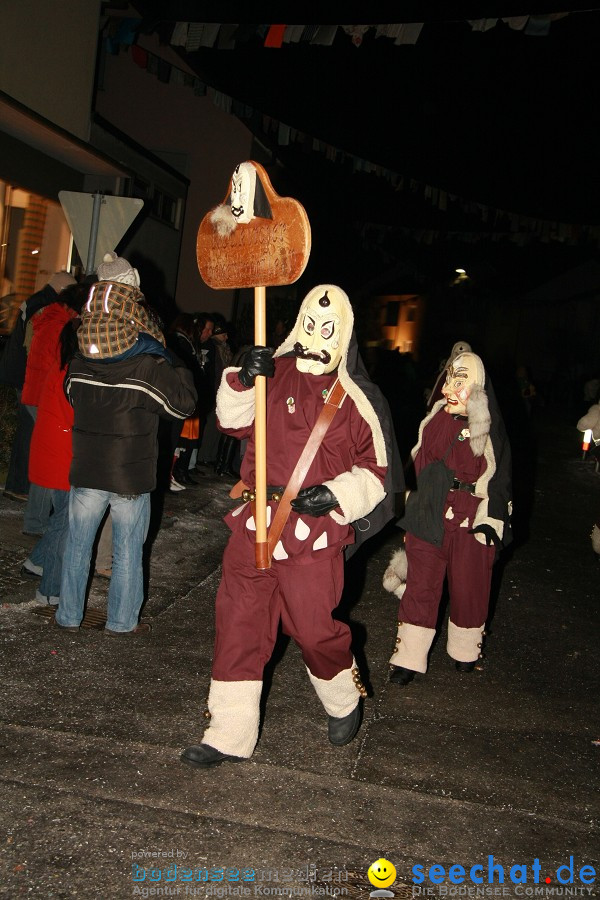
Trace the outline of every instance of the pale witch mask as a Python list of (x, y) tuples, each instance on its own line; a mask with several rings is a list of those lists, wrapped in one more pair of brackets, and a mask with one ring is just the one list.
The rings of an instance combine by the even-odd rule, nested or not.
[(238, 165), (232, 177), (231, 190), (231, 212), (235, 219), (239, 223), (246, 224), (250, 222), (254, 216), (254, 199), (256, 187), (256, 169), (252, 164), (246, 162)]
[(445, 383), (442, 389), (442, 393), (446, 400), (445, 412), (456, 415), (467, 415), (467, 402), (474, 384), (484, 385), (484, 374), (483, 365), (479, 357), (472, 353), (462, 353), (454, 359), (448, 369)]
[(295, 341), (293, 349), (297, 358), (296, 363), (297, 369), (301, 372), (317, 375), (330, 373), (337, 368), (345, 350), (342, 341), (342, 336), (346, 331), (347, 312), (343, 299), (332, 285), (326, 289), (311, 292), (302, 308), (293, 337)]

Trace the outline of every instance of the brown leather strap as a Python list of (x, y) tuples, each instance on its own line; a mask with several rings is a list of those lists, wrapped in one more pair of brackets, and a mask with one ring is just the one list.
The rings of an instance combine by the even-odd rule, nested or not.
[(243, 480), (239, 480), (230, 490), (229, 495), (232, 499), (237, 499), (241, 498), (243, 491), (248, 489), (247, 485), (245, 484)]
[(269, 561), (291, 511), (291, 501), (297, 496), (320, 445), (331, 423), (346, 394), (345, 389), (337, 379), (327, 396), (325, 403), (287, 485), (274, 517), (268, 533), (268, 549)]

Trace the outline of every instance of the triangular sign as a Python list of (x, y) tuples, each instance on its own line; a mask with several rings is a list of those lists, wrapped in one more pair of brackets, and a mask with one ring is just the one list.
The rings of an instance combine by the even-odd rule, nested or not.
[[(87, 275), (94, 270), (102, 260), (105, 253), (114, 250), (142, 208), (143, 200), (136, 198), (110, 196), (76, 192), (60, 191), (58, 196), (82, 262), (86, 267), (90, 245), (90, 238), (95, 241), (93, 265), (86, 270)], [(95, 198), (100, 204), (96, 235), (92, 235), (92, 224)]]

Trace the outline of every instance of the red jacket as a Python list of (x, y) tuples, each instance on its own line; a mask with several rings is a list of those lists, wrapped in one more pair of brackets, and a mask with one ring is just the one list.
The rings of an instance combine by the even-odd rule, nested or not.
[(60, 334), (65, 323), (76, 315), (74, 311), (59, 302), (54, 302), (45, 307), (32, 317), (33, 336), (27, 357), (27, 363), (24, 384), (20, 403), (31, 406), (38, 406), (41, 392), (47, 374), (59, 365), (59, 348), (58, 343)]
[(72, 437), (73, 411), (64, 394), (63, 384), (67, 369), (60, 370), (57, 365), (47, 376), (39, 399), (38, 410), (30, 445), (29, 464), (29, 480), (38, 486), (69, 491), (69, 472), (72, 456)]
[[(69, 472), (72, 456), (72, 438), (73, 410), (65, 396), (63, 386), (66, 370), (60, 368), (60, 352), (58, 339), (64, 324), (75, 315), (72, 311), (56, 302), (41, 312), (36, 323), (28, 361), (26, 378), (31, 378), (31, 384), (35, 383), (37, 392), (36, 403), (27, 402), (31, 405), (37, 405), (37, 415), (30, 445), (29, 464), (29, 481), (44, 487), (69, 491)], [(30, 373), (30, 362), (34, 365)], [(46, 368), (42, 375), (44, 364)]]

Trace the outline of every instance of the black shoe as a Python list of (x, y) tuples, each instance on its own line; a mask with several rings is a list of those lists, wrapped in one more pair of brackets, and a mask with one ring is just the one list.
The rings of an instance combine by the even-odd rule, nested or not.
[(28, 494), (22, 493), (15, 491), (5, 489), (3, 492), (3, 496), (9, 499), (24, 502), (28, 502)]
[(470, 673), (474, 671), (477, 661), (466, 662), (456, 661), (455, 666), (456, 670), (460, 673)]
[(187, 486), (193, 486), (198, 484), (199, 482), (194, 479), (187, 470), (183, 470), (173, 469), (173, 477), (179, 484)]
[(357, 733), (361, 722), (361, 703), (359, 701), (356, 707), (347, 716), (339, 718), (330, 716), (328, 718), (328, 734), (330, 742), (336, 746), (342, 746), (351, 742)]
[(178, 517), (164, 513), (161, 519), (159, 527), (161, 529), (168, 529), (174, 526), (177, 521), (178, 521)]
[(225, 754), (215, 748), (205, 744), (202, 744), (189, 747), (181, 754), (180, 759), (181, 761), (194, 766), (204, 768), (214, 767), (226, 761), (236, 762), (243, 761), (244, 758)]
[(393, 665), (391, 668), (391, 672), (389, 678), (389, 682), (403, 686), (409, 684), (413, 679), (416, 673), (415, 671), (407, 668)]

